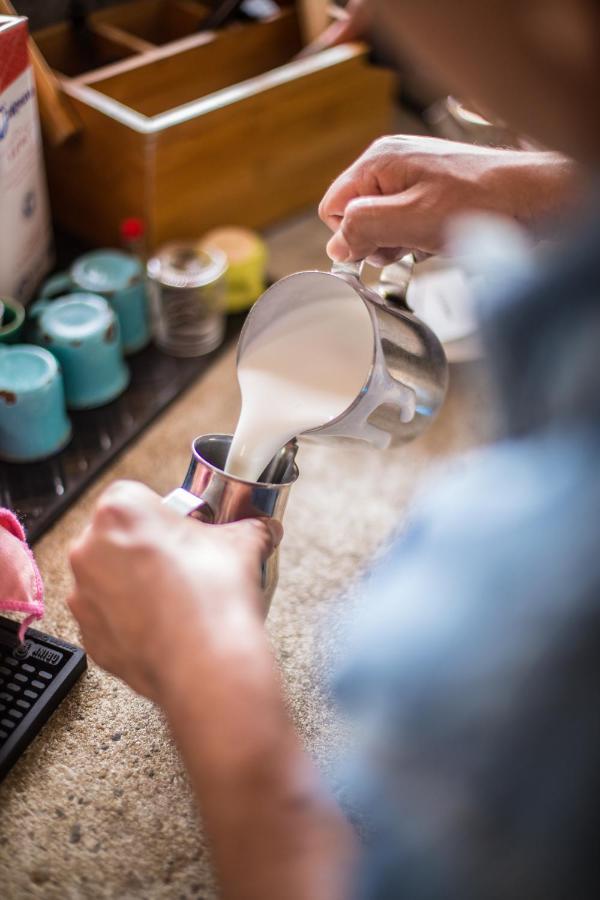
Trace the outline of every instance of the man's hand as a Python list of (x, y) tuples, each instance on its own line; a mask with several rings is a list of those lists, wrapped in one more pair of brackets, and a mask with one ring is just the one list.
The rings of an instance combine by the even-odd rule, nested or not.
[(572, 200), (576, 179), (573, 164), (557, 153), (508, 150), (477, 146), (428, 137), (397, 136), (379, 139), (331, 185), (320, 204), (319, 216), (335, 233), (328, 243), (327, 252), (336, 261), (366, 259), (379, 266), (393, 262), (409, 251), (436, 253), (442, 248), (445, 227), (451, 216), (464, 211), (487, 211), (511, 217), (537, 234), (545, 218), (558, 214)]
[(188, 772), (211, 844), (223, 896), (233, 900), (339, 900), (348, 895), (354, 845), (352, 832), (324, 788), (311, 760), (306, 756), (290, 720), (262, 620), (262, 596), (259, 585), (259, 565), (281, 537), (281, 527), (270, 520), (249, 520), (225, 526), (206, 525), (181, 517), (162, 505), (158, 496), (140, 484), (124, 482), (113, 485), (101, 498), (90, 527), (70, 553), (76, 583), (69, 604), (81, 628), (85, 645), (97, 662), (161, 705)]
[(335, 21), (324, 30), (316, 39), (306, 46), (299, 56), (303, 57), (343, 43), (361, 40), (367, 40), (372, 20), (372, 5), (366, 0), (349, 0), (345, 8), (334, 6), (330, 8), (336, 12)]
[(225, 526), (212, 526), (179, 516), (162, 505), (159, 497), (143, 485), (132, 482), (119, 482), (110, 487), (99, 500), (91, 525), (71, 550), (71, 562), (76, 584), (68, 603), (79, 624), (85, 646), (95, 661), (139, 692), (160, 701), (167, 650), (179, 645), (186, 634), (193, 633), (196, 647), (207, 652), (227, 634), (230, 640), (245, 638), (262, 619), (262, 595), (259, 585), (260, 564), (281, 538), (281, 528), (277, 522), (253, 519)]

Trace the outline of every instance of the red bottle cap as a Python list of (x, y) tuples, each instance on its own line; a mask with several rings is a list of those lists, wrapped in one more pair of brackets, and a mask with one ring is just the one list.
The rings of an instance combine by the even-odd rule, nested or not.
[(144, 221), (140, 218), (132, 217), (122, 221), (120, 228), (121, 237), (128, 240), (132, 240), (142, 238), (145, 232), (145, 226)]

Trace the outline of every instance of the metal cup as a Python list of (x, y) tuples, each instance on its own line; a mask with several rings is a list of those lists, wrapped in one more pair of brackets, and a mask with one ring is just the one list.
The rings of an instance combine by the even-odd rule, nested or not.
[[(295, 461), (297, 442), (292, 440), (276, 454), (263, 472), (258, 482), (248, 482), (223, 472), (232, 439), (232, 435), (208, 434), (196, 438), (192, 444), (192, 458), (182, 486), (174, 490), (164, 498), (162, 502), (183, 516), (190, 515), (210, 524), (225, 524), (249, 518), (264, 517), (282, 520), (291, 485), (295, 482), (299, 474)], [(267, 612), (278, 581), (278, 549), (262, 564), (261, 583), (265, 599), (265, 612)]]
[[(382, 449), (414, 439), (430, 424), (442, 405), (448, 383), (448, 368), (443, 346), (430, 328), (416, 317), (404, 303), (385, 295), (381, 296), (361, 281), (362, 262), (333, 264), (331, 272), (307, 271), (286, 276), (268, 288), (255, 304), (247, 317), (238, 342), (237, 360), (239, 365), (247, 348), (265, 332), (296, 308), (305, 307), (309, 303), (318, 304), (322, 298), (339, 298), (350, 304), (358, 299), (366, 306), (372, 325), (373, 354), (370, 370), (366, 372), (363, 386), (354, 401), (336, 418), (302, 434), (314, 437), (347, 437), (365, 440)], [(307, 366), (311, 349), (307, 348)]]

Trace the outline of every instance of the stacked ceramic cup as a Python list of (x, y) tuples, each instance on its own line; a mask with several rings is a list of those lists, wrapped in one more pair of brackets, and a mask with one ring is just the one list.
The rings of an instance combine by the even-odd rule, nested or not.
[[(68, 272), (52, 277), (43, 287), (40, 298), (29, 309), (29, 343), (0, 344), (0, 457), (6, 460), (23, 462), (43, 459), (61, 450), (71, 438), (71, 428), (66, 409), (79, 410), (96, 408), (112, 401), (124, 391), (129, 382), (129, 371), (123, 354), (137, 352), (149, 342), (150, 332), (142, 267), (136, 258), (120, 252), (107, 250), (93, 252), (77, 259)], [(6, 326), (6, 300), (0, 334)]]

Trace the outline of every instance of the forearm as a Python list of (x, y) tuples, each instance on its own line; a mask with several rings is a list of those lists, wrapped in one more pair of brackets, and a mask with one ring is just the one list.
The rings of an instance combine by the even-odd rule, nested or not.
[(577, 205), (581, 188), (581, 176), (578, 166), (566, 156), (551, 151), (518, 150), (505, 152), (505, 156), (498, 156), (499, 166), (488, 173), (488, 181), (494, 185), (498, 195), (506, 197), (509, 204), (507, 212), (511, 214), (537, 238), (548, 236), (548, 228), (566, 218)]
[(193, 656), (194, 639), (189, 633), (177, 652), (182, 662), (171, 673), (161, 702), (188, 771), (208, 835), (224, 897), (235, 900), (340, 900), (348, 895), (346, 887), (355, 847), (351, 830), (321, 782), (315, 767), (303, 750), (286, 710), (277, 674), (262, 626), (258, 622), (245, 628), (243, 636), (224, 637), (209, 657)]

